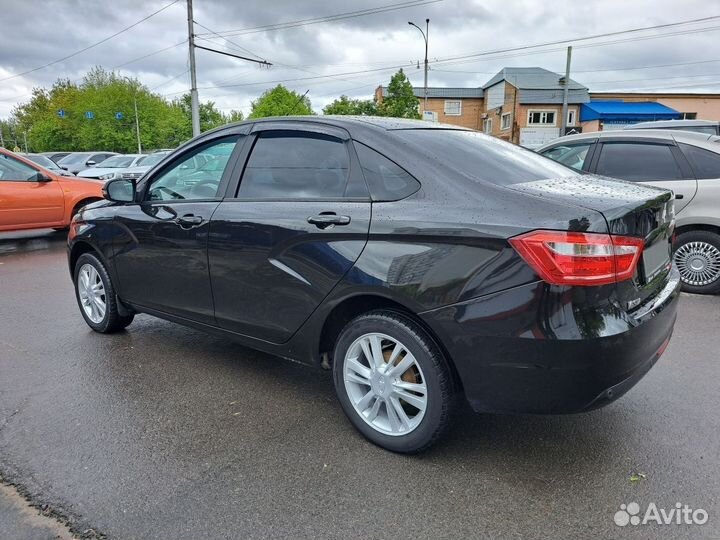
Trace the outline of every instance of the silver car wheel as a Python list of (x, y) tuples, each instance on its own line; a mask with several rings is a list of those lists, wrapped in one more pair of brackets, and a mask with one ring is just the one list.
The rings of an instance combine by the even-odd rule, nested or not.
[(708, 285), (720, 278), (720, 250), (710, 243), (698, 241), (693, 241), (682, 244), (676, 251), (674, 255), (674, 261), (678, 268), (683, 282), (692, 286), (703, 286)]
[(427, 406), (427, 391), (426, 380), (418, 362), (406, 346), (390, 336), (379, 333), (368, 333), (356, 339), (349, 348), (344, 360), (343, 372), (345, 388), (350, 401), (358, 415), (375, 430), (384, 434), (394, 436), (406, 435), (416, 429), (423, 419)]
[(90, 264), (85, 264), (79, 269), (77, 280), (77, 288), (82, 308), (89, 320), (96, 324), (100, 323), (104, 320), (107, 306), (104, 285), (100, 275), (94, 266)]

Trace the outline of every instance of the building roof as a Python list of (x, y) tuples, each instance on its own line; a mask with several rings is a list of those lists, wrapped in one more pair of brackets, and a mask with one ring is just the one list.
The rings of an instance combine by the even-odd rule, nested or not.
[(636, 120), (641, 121), (646, 120), (667, 120), (681, 117), (679, 112), (658, 102), (651, 101), (645, 102), (628, 102), (609, 100), (596, 100), (582, 105), (581, 114), (581, 121), (602, 120)]
[[(538, 67), (508, 67), (503, 69), (487, 82), (482, 88), (486, 89), (504, 80), (521, 90), (562, 90), (564, 86), (560, 83), (563, 76), (554, 72)], [(583, 90), (587, 91), (587, 88), (570, 78), (569, 90)]]
[[(428, 87), (428, 98), (483, 98), (483, 88), (465, 87)], [(420, 98), (424, 98), (424, 87), (413, 87), (413, 92), (416, 97)], [(384, 98), (388, 95), (388, 88), (384, 86), (382, 88), (382, 94)]]

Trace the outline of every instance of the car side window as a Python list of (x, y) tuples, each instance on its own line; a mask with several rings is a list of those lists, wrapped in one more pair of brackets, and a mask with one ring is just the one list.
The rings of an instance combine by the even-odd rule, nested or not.
[(669, 145), (642, 143), (609, 142), (603, 144), (598, 160), (596, 170), (596, 174), (633, 181), (672, 180), (684, 179), (683, 175)]
[(595, 141), (575, 144), (566, 144), (554, 147), (541, 152), (541, 155), (579, 171), (583, 171), (584, 169), (588, 153)]
[(193, 149), (176, 160), (168, 168), (164, 168), (158, 175), (151, 179), (144, 200), (157, 201), (167, 201), (212, 199), (218, 196), (218, 191), (222, 177), (230, 157), (239, 139), (239, 134), (221, 139)]
[(0, 154), (0, 181), (37, 181), (38, 175), (38, 171), (22, 162), (4, 154)]
[(305, 199), (312, 200), (345, 197), (348, 183), (349, 169), (349, 158), (346, 145), (341, 139), (318, 133), (287, 131), (268, 131), (259, 133), (247, 163), (239, 188), (238, 197), (243, 198), (268, 199)]
[(373, 201), (393, 201), (405, 198), (416, 192), (421, 186), (419, 182), (402, 168), (375, 150), (359, 142), (353, 142)]
[(720, 179), (720, 154), (701, 148), (692, 145), (680, 143), (679, 145), (683, 153), (690, 163), (690, 165), (697, 179)]

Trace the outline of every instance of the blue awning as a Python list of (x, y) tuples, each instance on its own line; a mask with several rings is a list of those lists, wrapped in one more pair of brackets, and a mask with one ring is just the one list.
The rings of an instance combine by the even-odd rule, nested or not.
[(639, 102), (609, 101), (597, 100), (581, 105), (580, 121), (602, 120), (605, 121), (639, 121), (666, 120), (677, 119), (681, 117), (681, 113), (658, 102)]

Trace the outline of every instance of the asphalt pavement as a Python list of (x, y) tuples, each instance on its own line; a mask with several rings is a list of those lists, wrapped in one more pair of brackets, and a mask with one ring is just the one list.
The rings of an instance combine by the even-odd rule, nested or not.
[[(354, 431), (336, 402), (329, 374), (244, 348), (233, 342), (142, 315), (123, 333), (107, 336), (91, 332), (80, 316), (68, 274), (63, 233), (39, 232), (0, 235), (0, 483), (16, 486), (31, 506), (68, 523), (75, 535), (133, 539), (168, 538), (705, 538), (720, 538), (720, 357), (720, 297), (682, 296), (674, 338), (662, 359), (631, 392), (606, 408), (579, 416), (494, 416), (463, 411), (447, 438), (419, 457), (395, 455), (370, 444)], [(640, 518), (651, 503), (669, 513), (677, 503), (707, 512), (706, 524), (615, 524), (616, 513), (632, 502), (640, 504)], [(19, 509), (0, 499), (0, 538), (23, 537)]]

